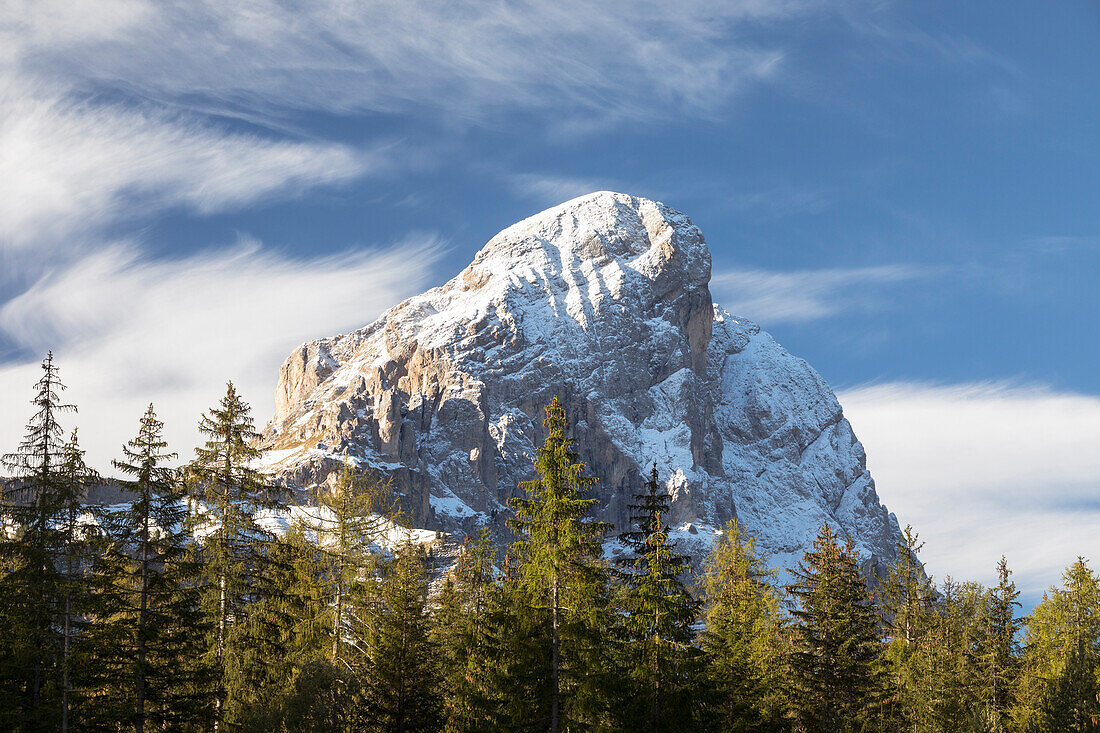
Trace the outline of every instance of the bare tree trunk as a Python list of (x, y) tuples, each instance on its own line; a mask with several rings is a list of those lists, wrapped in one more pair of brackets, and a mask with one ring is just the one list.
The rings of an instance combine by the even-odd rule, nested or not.
[(331, 657), (333, 664), (337, 663), (342, 630), (342, 595), (343, 585), (341, 573), (343, 568), (337, 569), (337, 580), (335, 602), (333, 625), (333, 637)]
[(70, 682), (69, 662), (71, 649), (71, 593), (66, 590), (62, 668), (62, 693), (61, 716), (61, 733), (68, 733)]
[(63, 630), (62, 675), (61, 728), (61, 733), (68, 733), (69, 725), (69, 712), (71, 687), (70, 672), (71, 645), (72, 631), (71, 623), (72, 615), (72, 578), (74, 573), (73, 560), (73, 548), (75, 544), (75, 534), (74, 530), (76, 518), (74, 510), (70, 505), (67, 529), (65, 606)]
[(219, 589), (218, 622), (215, 646), (217, 674), (217, 680), (215, 694), (215, 706), (214, 733), (218, 733), (221, 720), (224, 692), (223, 661), (225, 632), (226, 628), (226, 578), (224, 568), (219, 576)]
[(147, 655), (146, 642), (146, 633), (148, 598), (148, 582), (149, 561), (148, 557), (149, 531), (149, 519), (147, 514), (143, 522), (141, 547), (140, 594), (137, 649), (138, 667), (135, 709), (135, 733), (143, 733), (145, 721), (146, 675), (145, 664)]
[(552, 628), (551, 651), (552, 677), (552, 691), (550, 733), (558, 733), (559, 729), (560, 705), (560, 681), (559, 677), (560, 659), (559, 614), (559, 581), (555, 574), (552, 586)]

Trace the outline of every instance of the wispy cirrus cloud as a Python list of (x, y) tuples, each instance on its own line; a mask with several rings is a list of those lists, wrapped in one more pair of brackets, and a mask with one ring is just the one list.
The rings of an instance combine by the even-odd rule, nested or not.
[(854, 268), (831, 268), (815, 270), (777, 271), (754, 269), (735, 269), (718, 272), (712, 276), (710, 287), (715, 299), (730, 312), (758, 321), (765, 325), (818, 320), (849, 310), (869, 307), (881, 301), (881, 287), (928, 276), (930, 272), (926, 269), (903, 265)]
[[(804, 0), (723, 2), (694, 0), (673, 7), (655, 0), (508, 4), (369, 1), (351, 4), (330, 0), (306, 4), (108, 0), (102, 3), (17, 0), (0, 12), (0, 101), (5, 111), (0, 128), (0, 248), (94, 245), (96, 228), (150, 218), (178, 206), (199, 214), (222, 211), (368, 175), (405, 158), (370, 138), (353, 146), (300, 135), (295, 118), (305, 111), (344, 115), (417, 112), (450, 125), (504, 115), (537, 114), (543, 126), (579, 124), (573, 117), (645, 120), (714, 115), (747, 86), (776, 78), (784, 52), (781, 34), (765, 31), (824, 10), (821, 4)], [(749, 27), (762, 32), (745, 41), (738, 32)], [(227, 126), (226, 117), (248, 124)]]
[(922, 557), (933, 575), (993, 582), (996, 562), (1004, 554), (1028, 600), (1034, 602), (1041, 593), (1078, 554), (1098, 561), (1096, 537), (1100, 534), (1100, 417), (1100, 396), (1057, 391), (1043, 386), (998, 383), (930, 384), (897, 382), (860, 386), (840, 391), (838, 398), (868, 454), (868, 463), (883, 502), (906, 524), (912, 524), (926, 542)]
[(386, 165), (381, 155), (337, 144), (279, 139), (233, 131), (197, 116), (146, 106), (136, 107), (75, 101), (60, 95), (38, 94), (10, 85), (0, 89), (0, 104), (5, 112), (0, 120), (0, 157), (5, 175), (0, 176), (0, 243), (14, 248), (72, 244), (71, 234), (93, 235), (100, 228), (114, 222), (139, 220), (167, 208), (182, 207), (203, 214), (235, 209), (260, 200), (293, 194), (316, 186), (344, 182)]
[(345, 112), (406, 109), (409, 104), (443, 107), (470, 116), (518, 109), (579, 109), (634, 118), (663, 118), (714, 111), (747, 84), (774, 76), (784, 53), (780, 40), (753, 42), (736, 36), (745, 27), (760, 29), (826, 11), (823, 4), (801, 0), (717, 2), (713, 0), (688, 0), (673, 6), (653, 0), (486, 3), (467, 0), (440, 5), (426, 0), (294, 3), (117, 1), (107, 12), (126, 22), (96, 22), (94, 34), (63, 19), (63, 8), (57, 3), (26, 2), (12, 28), (20, 34), (24, 69), (37, 73), (73, 75), (90, 83), (125, 84), (157, 98), (203, 98), (210, 103), (253, 110), (312, 109)]
[[(428, 234), (387, 249), (350, 252), (322, 258), (295, 258), (264, 250), (256, 241), (243, 241), (230, 248), (173, 260), (149, 261), (132, 245), (118, 244), (80, 258), (40, 279), (33, 287), (0, 308), (0, 334), (29, 352), (41, 355), (52, 348), (69, 389), (67, 396), (78, 404), (82, 440), (97, 466), (104, 469), (134, 428), (144, 406), (153, 400), (166, 424), (171, 445), (184, 456), (196, 442), (198, 413), (214, 403), (230, 378), (255, 408), (260, 422), (271, 414), (273, 377), (292, 348), (318, 335), (342, 332), (364, 325), (387, 307), (429, 284), (432, 265), (443, 249), (438, 238)], [(0, 415), (0, 450), (16, 445), (38, 367), (36, 362), (0, 364)]]

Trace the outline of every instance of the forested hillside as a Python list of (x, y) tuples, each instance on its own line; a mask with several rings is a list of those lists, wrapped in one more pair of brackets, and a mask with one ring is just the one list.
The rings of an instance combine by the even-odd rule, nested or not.
[[(1022, 618), (1011, 571), (1002, 560), (995, 587), (947, 579), (937, 585), (919, 560), (920, 539), (907, 527), (894, 564), (883, 576), (866, 577), (853, 543), (826, 523), (799, 564), (780, 575), (737, 520), (730, 521), (708, 557), (692, 562), (676, 545), (666, 520), (670, 502), (655, 469), (628, 502), (629, 527), (600, 523), (584, 446), (573, 441), (565, 411), (556, 398), (545, 406), (545, 437), (507, 522), (514, 541), (498, 547), (488, 531), (465, 536), (456, 561), (432, 584), (438, 543), (392, 529), (403, 522), (388, 482), (348, 460), (336, 479), (315, 489), (284, 532), (264, 519), (284, 512), (291, 498), (256, 467), (261, 456), (249, 406), (229, 383), (224, 398), (200, 418), (205, 442), (178, 466), (153, 406), (135, 421), (134, 438), (120, 449), (112, 471), (125, 500), (112, 504), (88, 504), (88, 491), (105, 480), (86, 465), (56, 366), (48, 355), (33, 394), (33, 412), (23, 442), (2, 458), (6, 470), (0, 546), (0, 729), (15, 731), (1081, 731), (1100, 727), (1100, 582), (1083, 557), (1069, 567), (1028, 617)], [(614, 562), (604, 552), (611, 537), (625, 550)]]

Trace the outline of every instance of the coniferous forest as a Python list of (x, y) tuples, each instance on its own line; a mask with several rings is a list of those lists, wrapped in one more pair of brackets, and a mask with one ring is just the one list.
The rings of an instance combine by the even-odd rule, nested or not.
[[(1011, 571), (1002, 559), (994, 587), (948, 579), (936, 585), (919, 561), (919, 535), (907, 527), (893, 568), (869, 578), (850, 540), (825, 525), (796, 568), (777, 569), (757, 550), (749, 530), (731, 521), (707, 558), (691, 559), (678, 550), (665, 521), (670, 502), (654, 471), (629, 502), (630, 527), (614, 527), (595, 521), (583, 445), (574, 444), (564, 410), (556, 400), (545, 407), (545, 438), (508, 522), (515, 541), (498, 547), (487, 532), (466, 537), (453, 567), (438, 573), (430, 545), (386, 541), (401, 518), (385, 480), (347, 464), (335, 481), (304, 498), (311, 507), (281, 533), (263, 521), (292, 499), (255, 467), (261, 455), (249, 406), (229, 383), (224, 398), (201, 417), (202, 446), (177, 459), (153, 406), (135, 420), (132, 439), (118, 450), (110, 480), (127, 494), (118, 504), (88, 504), (88, 490), (106, 481), (87, 466), (57, 367), (49, 355), (33, 392), (33, 411), (22, 442), (2, 459), (5, 473), (0, 540), (0, 731), (1080, 731), (1100, 729), (1100, 581), (1083, 557), (1066, 569), (1027, 618), (1022, 615)], [(608, 540), (624, 550), (613, 562), (604, 558)]]

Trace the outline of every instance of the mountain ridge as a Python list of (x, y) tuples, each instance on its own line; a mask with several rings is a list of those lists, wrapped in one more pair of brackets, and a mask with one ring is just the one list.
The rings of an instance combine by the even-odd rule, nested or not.
[(281, 367), (274, 417), (264, 431), (268, 467), (290, 485), (301, 488), (328, 480), (332, 468), (345, 458), (392, 476), (404, 509), (419, 527), (467, 532), (484, 523), (503, 537), (508, 498), (519, 494), (517, 482), (530, 477), (534, 450), (541, 440), (541, 408), (555, 394), (565, 403), (583, 459), (601, 480), (596, 488), (601, 518), (623, 527), (629, 495), (637, 491), (653, 460), (672, 498), (672, 522), (689, 545), (702, 552), (725, 521), (737, 515), (777, 561), (796, 561), (825, 520), (851, 535), (866, 560), (876, 564), (892, 560), (899, 524), (879, 502), (862, 450), (829, 386), (807, 363), (790, 355), (757, 325), (714, 306), (709, 290), (711, 259), (704, 237), (687, 216), (655, 201), (612, 192), (594, 192), (526, 218), (495, 235), (460, 273), (444, 284), (395, 305), (363, 329), (302, 344)]

